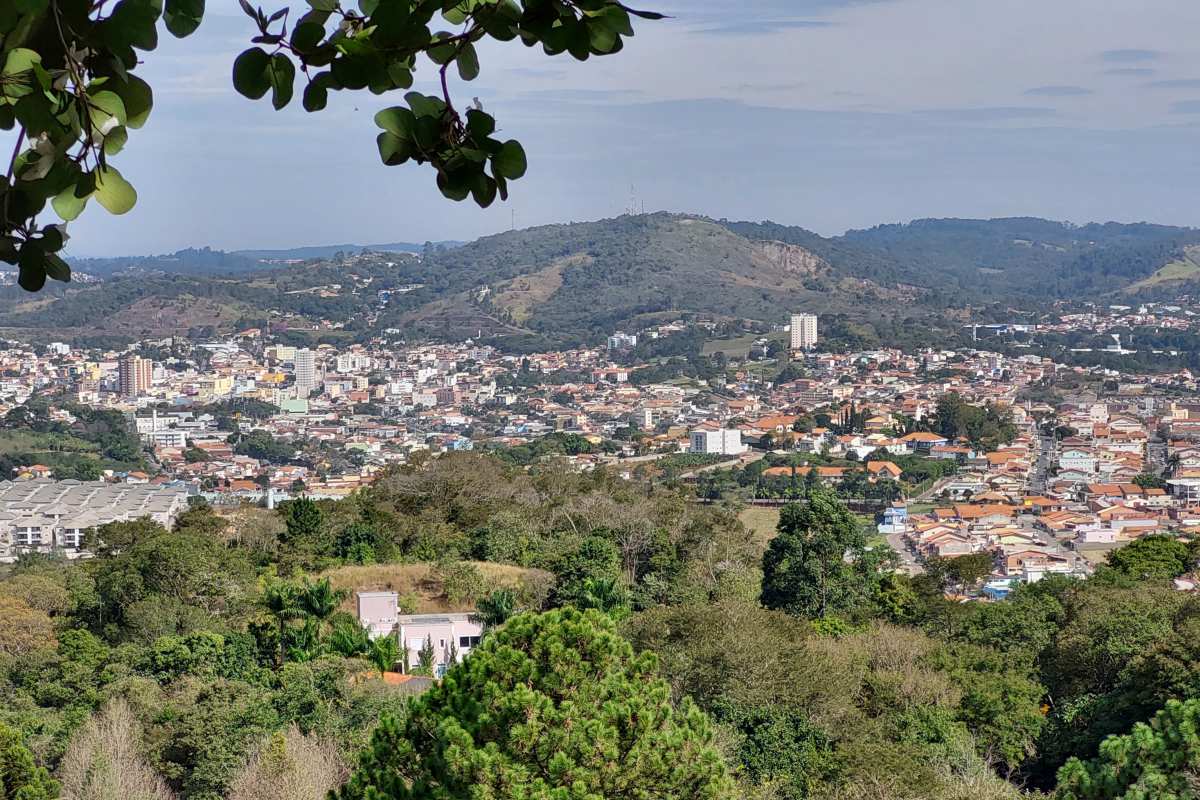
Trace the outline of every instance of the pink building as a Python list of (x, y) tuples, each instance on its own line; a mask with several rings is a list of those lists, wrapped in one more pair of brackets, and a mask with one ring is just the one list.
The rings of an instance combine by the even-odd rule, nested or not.
[(427, 640), (432, 644), (434, 652), (435, 675), (440, 678), (451, 661), (452, 652), (459, 661), (481, 642), (482, 624), (470, 613), (427, 614), (421, 615), (400, 615), (398, 607), (398, 594), (394, 591), (356, 592), (358, 619), (373, 639), (383, 636), (396, 636), (403, 656), (406, 650), (409, 666), (416, 666), (419, 662), (419, 655)]
[(367, 628), (372, 640), (395, 632), (399, 617), (398, 604), (398, 596), (397, 592), (379, 591), (373, 592), (356, 592), (357, 614), (360, 624)]

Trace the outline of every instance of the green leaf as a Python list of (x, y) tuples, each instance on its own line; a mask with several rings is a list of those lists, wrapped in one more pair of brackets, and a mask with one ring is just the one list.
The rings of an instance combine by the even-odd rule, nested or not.
[(104, 151), (106, 156), (112, 156), (117, 154), (123, 150), (128, 141), (128, 133), (126, 128), (122, 126), (118, 126), (110, 131), (104, 138), (103, 145)]
[(97, 167), (94, 172), (96, 183), (95, 195), (97, 200), (106, 210), (115, 215), (125, 214), (133, 208), (136, 203), (137, 196), (134, 187), (128, 183), (116, 168), (109, 166)]
[(202, 21), (205, 9), (205, 0), (166, 0), (164, 18), (165, 26), (170, 33), (178, 38), (187, 37), (197, 29)]
[(458, 201), (464, 200), (469, 196), (471, 192), (470, 186), (457, 175), (449, 176), (444, 172), (439, 172), (437, 179), (437, 184), (439, 189), (446, 198)]
[(506, 141), (497, 154), (493, 156), (492, 163), (493, 170), (498, 176), (511, 180), (515, 180), (523, 177), (527, 170), (527, 159), (523, 147), (515, 140)]
[(34, 65), (40, 63), (41, 58), (40, 54), (32, 50), (24, 48), (16, 48), (8, 53), (3, 69), (0, 73), (5, 79), (0, 82), (0, 95), (12, 102), (33, 93), (35, 84), (31, 71)]
[(71, 278), (71, 272), (70, 268), (64, 260), (56, 254), (52, 253), (46, 255), (44, 263), (44, 268), (48, 276), (52, 279), (62, 282), (70, 282)]
[(412, 111), (403, 107), (396, 106), (381, 110), (374, 117), (375, 124), (379, 127), (400, 138), (407, 139), (411, 138), (412, 133), (415, 122), (415, 117)]
[(308, 0), (308, 3), (314, 11), (333, 12), (338, 8), (338, 0)]
[(90, 190), (81, 197), (77, 193), (76, 186), (70, 186), (58, 194), (52, 201), (52, 207), (59, 217), (65, 221), (72, 221), (78, 218), (84, 209), (91, 194)]
[(125, 126), (136, 129), (143, 127), (150, 114), (153, 106), (153, 91), (149, 84), (137, 76), (129, 74), (125, 82), (117, 80), (110, 81), (108, 85), (119, 95), (124, 105), (126, 116)]
[(31, 70), (33, 65), (41, 63), (41, 55), (36, 51), (26, 48), (16, 48), (8, 52), (2, 74), (6, 76), (16, 75)]
[[(450, 62), (456, 56), (457, 45), (453, 43), (435, 44), (426, 51), (427, 56), (435, 63), (439, 65), (444, 65)], [(447, 32), (440, 32), (435, 35), (434, 40), (439, 41), (448, 39), (454, 35)]]
[(115, 119), (118, 125), (125, 125), (127, 121), (127, 115), (125, 106), (120, 96), (112, 91), (103, 90), (93, 94), (89, 94), (88, 99), (91, 122), (94, 128), (102, 129), (108, 124), (110, 119)]
[(343, 55), (332, 62), (331, 66), (332, 74), (339, 84), (345, 88), (354, 90), (366, 87), (370, 79), (370, 73), (366, 60), (360, 57), (348, 56)]
[(295, 67), (289, 57), (282, 53), (275, 53), (270, 60), (270, 78), (272, 89), (272, 105), (277, 110), (282, 110), (291, 100), (294, 92), (295, 72)]
[(40, 244), (45, 252), (56, 252), (62, 249), (64, 242), (64, 237), (61, 230), (56, 225), (47, 225), (42, 228)]
[(377, 136), (377, 143), (381, 159), (385, 165), (392, 166), (402, 164), (409, 160), (413, 154), (411, 141), (405, 138), (401, 138), (388, 131), (384, 131)]
[(293, 30), (291, 40), (292, 46), (298, 51), (307, 51), (316, 48), (324, 39), (326, 34), (325, 23), (328, 17), (328, 13), (312, 11), (304, 15), (297, 23)]
[(270, 74), (271, 57), (261, 48), (254, 47), (243, 52), (235, 60), (233, 68), (233, 81), (235, 89), (244, 96), (254, 100), (261, 99), (273, 87)]
[(387, 72), (390, 80), (394, 88), (407, 89), (413, 85), (413, 75), (406, 62), (402, 61), (397, 61), (388, 65)]
[(474, 47), (471, 43), (467, 43), (461, 47), (457, 60), (457, 65), (460, 76), (464, 81), (471, 81), (478, 77), (480, 70), (480, 66), (477, 53)]
[(418, 92), (410, 92), (405, 95), (405, 99), (414, 114), (420, 117), (441, 117), (445, 110), (445, 102), (440, 98), (424, 95)]
[(481, 172), (474, 176), (471, 188), (471, 193), (476, 203), (482, 208), (488, 208), (494, 203), (497, 193), (497, 187), (496, 182)]
[(157, 22), (162, 9), (162, 3), (151, 0), (120, 0), (113, 9), (111, 14), (102, 24), (105, 40), (113, 47), (128, 46), (147, 51), (154, 50), (158, 45)]
[(19, 264), (18, 284), (27, 291), (36, 292), (42, 289), (46, 280), (45, 255), (39, 244), (28, 239), (23, 245), (20, 252), (18, 266)]
[(469, 109), (466, 115), (468, 132), (477, 140), (481, 140), (485, 139), (493, 134), (496, 126), (495, 119), (490, 115), (477, 109)]
[(330, 72), (326, 71), (317, 74), (306, 86), (303, 93), (302, 102), (306, 111), (311, 112), (320, 111), (326, 107), (328, 99), (328, 89), (337, 88), (336, 80)]

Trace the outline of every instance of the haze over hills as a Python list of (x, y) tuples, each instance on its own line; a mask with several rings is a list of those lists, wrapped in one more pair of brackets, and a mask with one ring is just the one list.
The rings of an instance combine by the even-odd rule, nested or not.
[[(681, 314), (781, 324), (789, 312), (805, 310), (863, 321), (917, 315), (994, 303), (1035, 310), (1054, 300), (1124, 301), (1131, 297), (1169, 297), (1190, 289), (1200, 274), (1200, 230), (1147, 224), (1073, 225), (1032, 218), (981, 220), (922, 220), (823, 237), (802, 228), (660, 213), (505, 232), (457, 247), (435, 248), (424, 254), (361, 255), (362, 249), (339, 245), (335, 251), (355, 255), (338, 261), (323, 248), (225, 253), (204, 249), (143, 261), (129, 274), (99, 271), (103, 282), (50, 287), (35, 299), (12, 286), (0, 292), (0, 325), (10, 332), (30, 329), (75, 334), (151, 335), (211, 328), (214, 332), (271, 320), (299, 327), (325, 320), (346, 325), (343, 335), (369, 336), (383, 328), (448, 339), (475, 336), (537, 337), (552, 342), (589, 341), (623, 327)], [(299, 258), (318, 253), (301, 265), (264, 263)], [(88, 260), (72, 267), (97, 274)], [(401, 251), (407, 246), (393, 245), (366, 249)]]

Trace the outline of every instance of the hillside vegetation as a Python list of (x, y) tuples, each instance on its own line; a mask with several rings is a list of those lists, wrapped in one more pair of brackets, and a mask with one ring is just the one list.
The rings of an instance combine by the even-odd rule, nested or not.
[[(1117, 294), (1161, 295), (1184, 286), (1196, 272), (1200, 230), (1145, 224), (1094, 224), (1079, 226), (1039, 219), (921, 220), (903, 225), (887, 225), (827, 239), (802, 228), (661, 213), (506, 232), (456, 248), (430, 247), (421, 255), (367, 253), (269, 268), (244, 256), (206, 251), (150, 260), (98, 283), (46, 288), (46, 297), (34, 305), (16, 286), (0, 289), (0, 327), (15, 333), (50, 329), (66, 337), (102, 333), (148, 336), (231, 329), (281, 319), (301, 329), (323, 319), (343, 324), (347, 336), (367, 336), (393, 328), (411, 335), (453, 338), (481, 335), (546, 347), (597, 341), (615, 329), (691, 314), (710, 319), (778, 324), (797, 311), (815, 311), (849, 327), (860, 324), (912, 327), (901, 313), (929, 319), (948, 310), (995, 303), (1035, 310), (1054, 300), (1102, 300)], [(384, 306), (378, 291), (405, 287)]]

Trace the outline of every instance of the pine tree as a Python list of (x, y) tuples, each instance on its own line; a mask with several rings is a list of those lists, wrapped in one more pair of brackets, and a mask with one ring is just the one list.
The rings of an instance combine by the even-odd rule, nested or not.
[(426, 639), (418, 654), (418, 669), (420, 673), (429, 676), (433, 675), (435, 664), (435, 652), (431, 636), (427, 635)]
[(566, 608), (542, 614), (520, 614), (487, 637), (465, 662), (451, 667), (442, 682), (411, 702), (403, 719), (385, 717), (361, 759), (359, 769), (337, 795), (338, 800), (420, 800), (427, 798), (487, 797), (493, 800), (636, 797), (651, 800), (731, 800), (733, 785), (713, 744), (713, 732), (707, 717), (687, 701), (677, 709), (650, 653), (634, 656), (631, 646), (616, 633), (615, 622), (600, 613)]
[(1200, 698), (1185, 701), (1171, 700), (1149, 724), (1137, 723), (1128, 735), (1108, 737), (1100, 746), (1098, 758), (1087, 763), (1073, 757), (1059, 772), (1055, 800), (1192, 800), (1197, 797), (1197, 778), (1200, 768)]
[(31, 753), (24, 745), (18, 732), (0, 723), (0, 800), (51, 800), (59, 796), (59, 787), (56, 781), (51, 779), (45, 768), (37, 767)]

